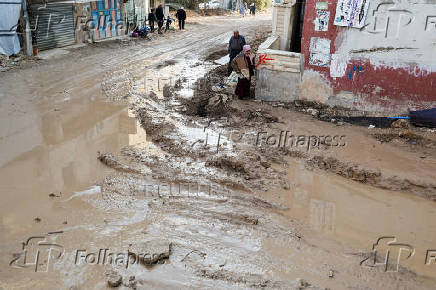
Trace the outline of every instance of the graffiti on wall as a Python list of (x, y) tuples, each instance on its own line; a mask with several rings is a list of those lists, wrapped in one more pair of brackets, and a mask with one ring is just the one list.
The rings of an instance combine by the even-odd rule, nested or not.
[(269, 58), (268, 59), (267, 54), (261, 54), (260, 56), (259, 54), (258, 61), (255, 68), (257, 69), (261, 64), (265, 64), (268, 62), (266, 61), (274, 60), (273, 58)]
[(368, 10), (369, 4), (369, 0), (338, 0), (336, 8), (336, 13), (334, 21), (334, 25), (351, 27), (358, 28), (362, 28), (364, 25)]
[(325, 38), (313, 37), (312, 37), (310, 41), (310, 53), (309, 64), (311, 65), (323, 67), (327, 67), (329, 66), (330, 58), (330, 39)]
[(349, 80), (353, 79), (353, 76), (358, 73), (363, 73), (364, 71), (363, 67), (359, 66), (353, 65), (353, 68), (351, 68), (348, 74), (348, 78)]
[(328, 31), (328, 25), (330, 16), (330, 12), (328, 11), (322, 10), (318, 10), (316, 11), (315, 26), (315, 31)]

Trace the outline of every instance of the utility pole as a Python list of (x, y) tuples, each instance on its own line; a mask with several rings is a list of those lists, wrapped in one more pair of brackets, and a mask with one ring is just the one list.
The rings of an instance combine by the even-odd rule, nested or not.
[(25, 37), (26, 51), (26, 55), (30, 56), (31, 54), (32, 56), (32, 46), (31, 35), (30, 24), (28, 15), (27, 6), (26, 0), (22, 0), (23, 17), (25, 22)]

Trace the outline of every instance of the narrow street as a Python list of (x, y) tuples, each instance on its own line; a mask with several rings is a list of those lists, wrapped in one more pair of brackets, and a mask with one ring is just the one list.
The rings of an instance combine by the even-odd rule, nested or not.
[[(227, 54), (228, 39), (237, 28), (255, 48), (271, 34), (271, 13), (261, 13), (254, 18), (229, 16), (199, 17), (188, 23), (184, 32), (176, 31), (148, 40), (112, 40), (70, 49), (68, 53), (0, 73), (0, 193), (2, 197), (0, 229), (0, 289), (105, 289), (108, 284), (108, 272), (113, 271), (122, 278), (122, 287), (139, 289), (434, 289), (436, 265), (426, 266), (426, 250), (436, 248), (436, 178), (436, 135), (429, 131), (413, 131), (427, 142), (413, 147), (398, 139), (381, 142), (381, 138), (398, 134), (382, 128), (370, 131), (365, 127), (323, 121), (313, 117), (304, 104), (295, 107), (252, 100), (238, 100), (225, 93), (215, 105), (209, 100), (218, 94), (211, 87), (222, 80), (226, 66), (219, 66), (214, 61)], [(415, 258), (403, 262), (397, 272), (388, 272), (369, 264), (374, 243), (381, 237), (396, 237), (416, 247)], [(267, 136), (289, 130), (296, 134), (344, 136), (344, 147), (288, 150), (266, 144)], [(50, 247), (32, 267), (16, 267), (28, 238), (33, 242), (43, 240)], [(132, 254), (137, 259), (138, 253), (156, 253), (166, 257), (155, 264), (129, 263)], [(110, 263), (101, 257), (103, 252), (114, 253)]]

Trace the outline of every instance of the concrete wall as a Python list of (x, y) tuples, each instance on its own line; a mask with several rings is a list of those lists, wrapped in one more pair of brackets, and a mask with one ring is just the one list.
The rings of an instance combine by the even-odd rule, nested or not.
[(273, 9), (272, 32), (272, 34), (280, 37), (280, 45), (279, 49), (284, 50), (289, 50), (290, 46), (290, 41), (292, 33), (292, 26), (293, 28), (292, 22), (294, 15), (294, 8), (295, 0), (294, 0), (286, 4), (274, 4)]
[(259, 46), (256, 58), (257, 67), (256, 74), (256, 99), (261, 99), (265, 101), (292, 101), (298, 99), (300, 92), (300, 54), (276, 49), (280, 46), (280, 37), (276, 36), (272, 36)]
[[(360, 28), (337, 26), (333, 24), (336, 12), (337, 0), (328, 0), (328, 9), (316, 9), (316, 1), (306, 1), (303, 31), (302, 52), (305, 56), (301, 92), (301, 98), (331, 104), (371, 111), (402, 113), (412, 109), (422, 109), (436, 107), (436, 0), (371, 0), (364, 26)], [(319, 24), (320, 15), (325, 16), (325, 12), (329, 12), (329, 21), (320, 29)]]

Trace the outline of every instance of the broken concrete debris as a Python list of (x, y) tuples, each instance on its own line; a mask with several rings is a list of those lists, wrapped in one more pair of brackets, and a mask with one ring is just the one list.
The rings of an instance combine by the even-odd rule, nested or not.
[(391, 124), (392, 129), (393, 128), (395, 128), (408, 129), (409, 127), (409, 122), (405, 119), (399, 119), (395, 121)]
[(137, 243), (133, 245), (129, 248), (129, 254), (133, 255), (142, 263), (146, 265), (152, 265), (158, 263), (163, 263), (165, 259), (169, 259), (171, 252), (172, 243), (167, 240), (161, 239), (155, 239), (145, 242)]
[(110, 287), (117, 287), (121, 285), (122, 281), (122, 277), (120, 274), (113, 270), (112, 270), (106, 273), (107, 281), (107, 282)]

